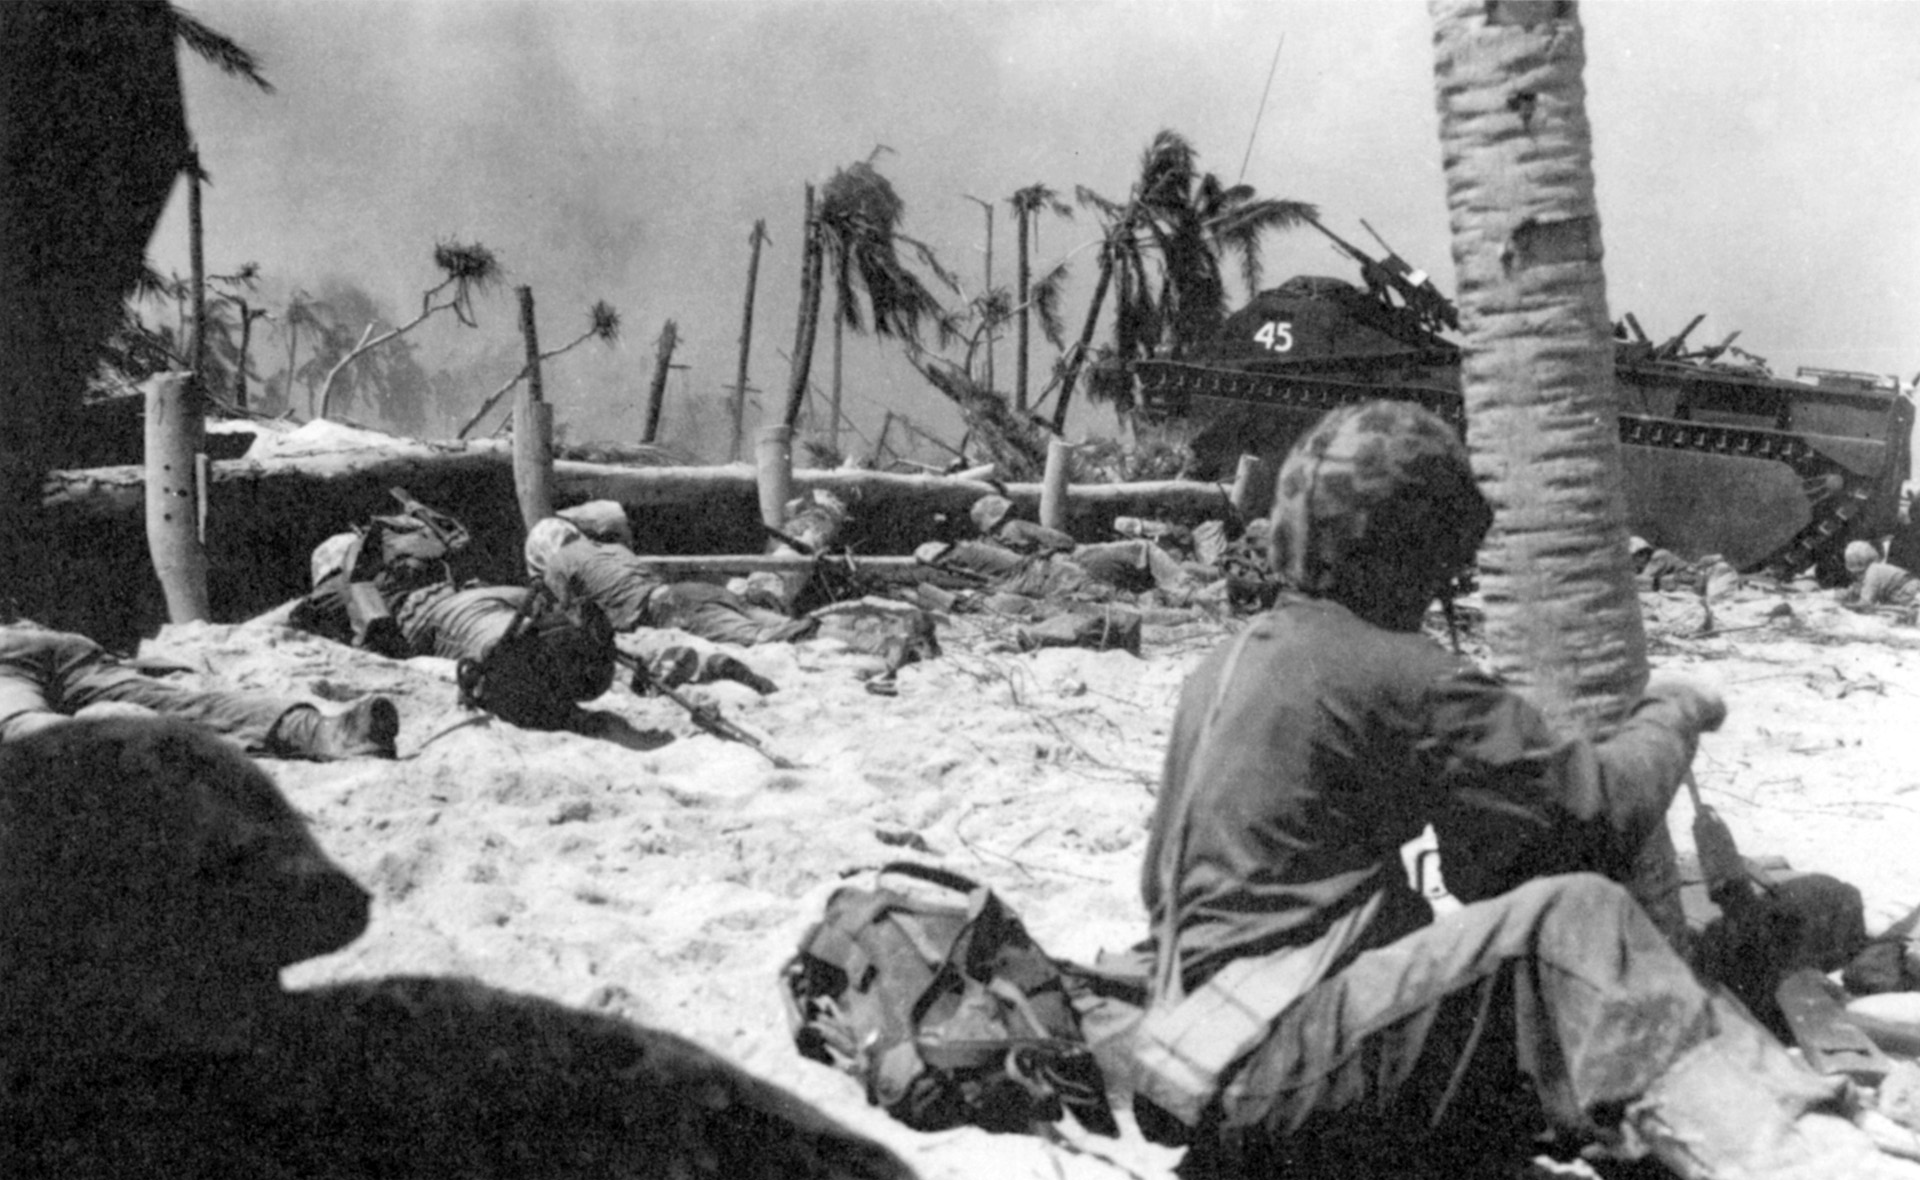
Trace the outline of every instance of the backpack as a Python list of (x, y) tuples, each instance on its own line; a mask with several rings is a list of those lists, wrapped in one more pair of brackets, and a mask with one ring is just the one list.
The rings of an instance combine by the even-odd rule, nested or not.
[(830, 895), (823, 920), (811, 927), (782, 973), (782, 990), (796, 1047), (803, 1056), (838, 1068), (865, 1082), (868, 1100), (910, 1127), (930, 1132), (968, 1124), (999, 1132), (1028, 1132), (1071, 1111), (1084, 1128), (1103, 1135), (1118, 1134), (1100, 1070), (1082, 1034), (1059, 967), (1034, 943), (1018, 917), (991, 891), (954, 872), (898, 861), (879, 870), (871, 887), (843, 886)]
[(480, 658), (460, 660), (456, 673), (462, 706), (482, 709), (512, 724), (532, 729), (557, 730), (569, 728), (577, 712), (577, 703), (597, 698), (612, 688), (618, 657), (613, 628), (602, 608), (588, 600), (561, 606), (542, 584), (534, 584), (504, 636)]
[(357, 580), (371, 577), (382, 594), (392, 598), (430, 584), (458, 582), (451, 564), (470, 546), (470, 533), (458, 520), (413, 498), (404, 488), (393, 488), (389, 492), (401, 507), (398, 513), (373, 516), (355, 560)]

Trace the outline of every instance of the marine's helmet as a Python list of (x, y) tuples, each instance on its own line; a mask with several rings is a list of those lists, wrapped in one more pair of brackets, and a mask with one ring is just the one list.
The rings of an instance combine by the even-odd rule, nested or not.
[(996, 494), (989, 494), (974, 502), (970, 510), (969, 515), (978, 531), (984, 535), (989, 533), (1005, 519), (1011, 510), (1012, 504), (1007, 498)]
[(624, 506), (617, 501), (595, 500), (560, 510), (555, 514), (575, 525), (586, 539), (599, 543), (617, 544), (630, 550), (635, 549), (635, 537)]
[(1293, 446), (1277, 478), (1269, 544), (1273, 571), (1301, 594), (1338, 601), (1372, 623), (1398, 630), (1416, 630), (1426, 610), (1451, 579), (1470, 565), (1493, 514), (1473, 477), (1464, 445), (1450, 426), (1433, 413), (1411, 403), (1379, 400), (1331, 411)]
[(529, 576), (536, 578), (544, 578), (554, 556), (563, 546), (584, 538), (581, 530), (570, 521), (558, 516), (549, 516), (537, 522), (529, 531), (524, 547), (524, 556)]
[(1855, 540), (1848, 543), (1843, 554), (1844, 564), (1850, 575), (1857, 576), (1880, 559), (1880, 554), (1873, 544), (1864, 540)]

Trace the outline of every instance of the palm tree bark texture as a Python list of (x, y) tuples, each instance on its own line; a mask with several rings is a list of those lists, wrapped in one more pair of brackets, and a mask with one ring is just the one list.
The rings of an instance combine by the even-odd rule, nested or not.
[[(1497, 673), (1518, 685), (1557, 723), (1594, 735), (1610, 730), (1639, 697), (1647, 677), (1645, 638), (1628, 555), (1612, 353), (1583, 79), (1584, 39), (1575, 3), (1432, 0), (1437, 101), (1463, 334), (1467, 440), (1475, 472), (1495, 511), (1495, 524), (1478, 557), (1487, 637)], [(1644, 848), (1630, 887), (1661, 928), (1685, 952), (1672, 839), (1663, 825)]]

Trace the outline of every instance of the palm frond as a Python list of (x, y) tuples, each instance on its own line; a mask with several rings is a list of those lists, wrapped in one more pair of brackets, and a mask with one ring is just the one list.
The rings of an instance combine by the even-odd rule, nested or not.
[[(595, 302), (589, 310), (590, 326), (590, 333), (605, 343), (616, 343), (619, 337), (621, 324), (619, 312), (609, 304), (603, 300)], [(673, 322), (669, 320), (668, 323), (671, 328)]]
[(274, 93), (274, 88), (260, 72), (259, 63), (251, 52), (199, 20), (181, 8), (168, 6), (175, 38), (198, 56), (209, 62), (228, 75), (242, 78), (267, 93)]
[(1060, 308), (1063, 287), (1069, 275), (1068, 265), (1062, 262), (1029, 283), (1028, 296), (1041, 326), (1044, 337), (1057, 348), (1065, 348), (1064, 329)]
[(1208, 233), (1217, 242), (1222, 253), (1237, 255), (1241, 265), (1241, 277), (1250, 296), (1259, 291), (1262, 272), (1261, 239), (1269, 231), (1282, 231), (1296, 228), (1317, 217), (1317, 209), (1311, 204), (1278, 198), (1233, 202), (1221, 211), (1208, 225)]
[(1076, 186), (1076, 199), (1081, 206), (1095, 209), (1111, 222), (1119, 222), (1126, 216), (1128, 205), (1110, 199), (1084, 186)]
[(502, 270), (494, 253), (488, 248), (476, 242), (469, 244), (450, 239), (436, 243), (433, 254), (434, 264), (450, 278), (461, 284), (483, 289), (499, 279)]
[(133, 281), (130, 299), (155, 298), (176, 298), (182, 290), (184, 281), (176, 275), (171, 278), (162, 275), (149, 264), (144, 262)]

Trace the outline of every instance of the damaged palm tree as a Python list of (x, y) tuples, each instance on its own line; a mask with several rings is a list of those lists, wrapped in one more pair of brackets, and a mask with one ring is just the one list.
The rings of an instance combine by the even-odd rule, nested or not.
[(1076, 191), (1080, 202), (1099, 211), (1108, 223), (1101, 247), (1100, 276), (1078, 344), (1064, 360), (1054, 415), (1055, 429), (1062, 429), (1074, 386), (1089, 356), (1096, 323), (1109, 292), (1116, 289), (1110, 356), (1123, 362), (1164, 352), (1174, 358), (1217, 332), (1225, 317), (1228, 298), (1222, 263), (1231, 256), (1240, 262), (1240, 275), (1250, 294), (1258, 290), (1262, 270), (1261, 241), (1266, 233), (1304, 225), (1316, 212), (1312, 205), (1290, 199), (1257, 197), (1249, 184), (1226, 185), (1215, 174), (1198, 171), (1196, 149), (1178, 133), (1163, 129), (1142, 155), (1140, 175), (1126, 201), (1117, 203), (1083, 187)]
[[(902, 244), (913, 250), (921, 264), (946, 279), (929, 246), (899, 232), (906, 206), (892, 186), (872, 165), (871, 159), (837, 170), (821, 189), (817, 203), (810, 201), (808, 221), (808, 260), (803, 267), (803, 303), (783, 422), (790, 428), (797, 424), (809, 385), (812, 347), (822, 298), (821, 272), (830, 261), (836, 296), (836, 324), (857, 333), (866, 331), (869, 321), (875, 335), (917, 341), (924, 321), (942, 325), (943, 309), (934, 295), (899, 255)], [(862, 295), (868, 312), (862, 316)]]
[(932, 355), (921, 349), (911, 347), (907, 353), (910, 363), (936, 389), (955, 404), (977, 449), (984, 452), (1002, 478), (1014, 481), (1037, 480), (1045, 468), (1048, 445), (1053, 435), (1045, 426), (1026, 415), (1015, 412), (1003, 396), (979, 384), (963, 366)]
[(457, 432), (456, 439), (468, 438), (482, 420), (527, 377), (536, 361), (542, 363), (562, 355), (591, 340), (598, 340), (609, 345), (617, 343), (620, 335), (620, 316), (617, 310), (603, 300), (595, 302), (589, 310), (589, 325), (580, 334), (565, 344), (550, 350), (541, 351), (536, 359), (531, 359), (510, 379), (486, 399), (472, 417)]
[[(1038, 246), (1039, 212), (1048, 211), (1071, 219), (1073, 208), (1060, 199), (1054, 190), (1040, 182), (1018, 189), (1007, 201), (1015, 213), (1018, 230), (1017, 259), (1017, 302), (1015, 310), (1017, 329), (1016, 375), (1013, 404), (1016, 411), (1024, 413), (1028, 407), (1030, 323), (1031, 314), (1038, 313), (1049, 338), (1058, 347), (1063, 347), (1057, 303), (1058, 287), (1057, 281), (1045, 294), (1035, 286), (1031, 274), (1030, 248)], [(1062, 267), (1054, 269), (1055, 276), (1065, 273)]]
[(472, 315), (472, 297), (475, 292), (483, 292), (500, 279), (502, 270), (493, 252), (479, 243), (467, 244), (449, 240), (436, 245), (433, 254), (435, 264), (447, 277), (423, 293), (420, 315), (375, 337), (377, 323), (368, 322), (359, 340), (328, 372), (319, 389), (314, 418), (328, 417), (332, 390), (341, 373), (361, 356), (412, 330), (437, 313), (451, 311), (459, 322), (468, 327), (478, 327)]

